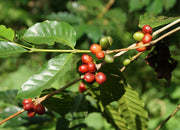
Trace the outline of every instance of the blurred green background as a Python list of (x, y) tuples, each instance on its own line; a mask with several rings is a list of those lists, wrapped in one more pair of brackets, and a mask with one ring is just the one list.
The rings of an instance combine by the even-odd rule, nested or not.
[[(133, 33), (141, 29), (138, 27), (140, 15), (147, 13), (153, 15), (160, 16), (175, 17), (180, 15), (180, 0), (14, 0), (0, 0), (0, 24), (6, 25), (6, 27), (11, 27), (19, 33), (19, 31), (29, 27), (35, 23), (47, 20), (54, 20), (67, 22), (73, 26), (77, 33), (77, 41), (76, 48), (81, 49), (89, 49), (89, 46), (93, 43), (98, 43), (99, 39), (104, 36), (109, 35), (113, 38), (113, 46), (109, 49), (114, 49), (123, 48), (128, 46), (135, 42), (132, 37)], [(165, 79), (156, 79), (156, 74), (152, 68), (145, 63), (145, 57), (150, 52), (147, 51), (134, 62), (127, 67), (123, 74), (127, 82), (136, 90), (137, 90), (146, 105), (146, 108), (149, 114), (149, 123), (148, 128), (149, 130), (153, 129), (176, 108), (180, 100), (180, 65), (178, 64), (176, 68), (172, 73), (171, 84), (169, 84)], [(20, 101), (14, 101), (17, 91), (21, 86), (32, 74), (38, 70), (40, 66), (48, 60), (58, 54), (56, 53), (39, 53), (27, 54), (18, 55), (4, 59), (0, 58), (0, 98), (5, 93), (10, 95), (6, 101), (0, 99), (0, 114), (8, 107), (20, 106)], [(55, 120), (53, 116), (50, 116), (47, 120), (44, 116), (42, 123), (38, 124), (33, 123), (29, 124), (19, 121), (20, 123), (15, 123), (14, 126), (5, 124), (0, 127), (0, 129), (6, 130), (11, 129), (15, 130), (32, 129), (56, 129)], [(169, 37), (169, 47), (171, 55), (175, 60), (180, 61), (179, 55), (180, 43), (180, 32), (178, 32)], [(180, 113), (177, 113), (163, 128), (163, 130), (180, 130)], [(137, 50), (132, 50), (127, 53), (116, 60), (117, 66), (123, 66), (122, 64), (123, 60), (136, 54)], [(108, 10), (104, 10), (108, 2), (113, 2), (108, 4), (111, 6)], [(59, 48), (55, 45), (53, 46), (42, 46), (45, 48)], [(155, 31), (158, 28), (154, 28)]]

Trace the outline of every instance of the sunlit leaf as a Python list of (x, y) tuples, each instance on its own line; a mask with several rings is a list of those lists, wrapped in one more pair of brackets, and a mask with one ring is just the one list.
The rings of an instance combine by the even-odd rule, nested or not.
[(139, 26), (141, 28), (145, 25), (149, 25), (153, 28), (163, 25), (167, 24), (176, 20), (180, 18), (180, 17), (172, 17), (160, 16), (156, 16), (149, 14), (145, 13), (145, 14), (140, 16), (139, 23), (138, 27)]
[(16, 54), (20, 54), (25, 52), (28, 51), (23, 48), (19, 46), (14, 43), (5, 41), (0, 41), (0, 57), (4, 58), (10, 56), (12, 56)]
[(55, 42), (63, 44), (72, 47), (70, 48), (74, 48), (74, 47), (76, 43), (76, 33), (72, 26), (71, 26), (67, 23), (63, 22), (51, 21), (46, 20), (46, 21), (39, 23), (37, 23), (28, 29), (25, 33), (21, 38), (27, 42), (35, 44), (43, 44), (54, 45), (55, 43)]
[(3, 25), (0, 25), (0, 37), (1, 39), (0, 40), (4, 40), (2, 39), (6, 40), (13, 41), (15, 34), (15, 33), (11, 28), (7, 28)]
[[(71, 70), (74, 63), (74, 54), (61, 54), (50, 60), (45, 64), (42, 67), (38, 72), (31, 77), (30, 77), (28, 81), (26, 81), (21, 87), (21, 91), (20, 89), (17, 96), (18, 98), (20, 97), (25, 98), (34, 97), (38, 96), (41, 92), (43, 90), (49, 88), (52, 83), (56, 80), (60, 80), (61, 82), (61, 78), (64, 81), (68, 81), (67, 83), (71, 82), (75, 77), (69, 72), (73, 71)], [(67, 74), (67, 78), (66, 76)]]

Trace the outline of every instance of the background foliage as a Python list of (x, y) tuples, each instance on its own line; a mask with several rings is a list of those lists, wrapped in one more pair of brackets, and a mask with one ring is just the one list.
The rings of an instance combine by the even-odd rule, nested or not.
[[(3, 24), (16, 30), (16, 34), (23, 34), (26, 29), (37, 22), (47, 20), (55, 20), (63, 22), (67, 22), (74, 27), (77, 34), (77, 42), (74, 48), (83, 49), (89, 49), (90, 44), (97, 43), (100, 38), (105, 35), (109, 35), (113, 37), (114, 41), (113, 46), (109, 49), (115, 49), (129, 46), (130, 44), (134, 42), (132, 35), (135, 31), (138, 31), (139, 19), (148, 14), (149, 16), (153, 15), (160, 16), (175, 17), (179, 15), (180, 11), (178, 7), (180, 7), (180, 1), (176, 0), (121, 0), (117, 0), (107, 12), (103, 12), (108, 0), (77, 0), (73, 1), (69, 0), (52, 0), (7, 0), (9, 1), (0, 0), (0, 24)], [(145, 107), (148, 112), (149, 118), (148, 129), (153, 129), (166, 117), (174, 110), (179, 102), (180, 96), (180, 83), (179, 78), (180, 76), (179, 63), (173, 73), (172, 72), (171, 84), (164, 80), (156, 79), (156, 74), (151, 67), (146, 64), (144, 59), (149, 52), (145, 52), (139, 59), (131, 64), (123, 73), (123, 75), (127, 83), (131, 85), (132, 89), (136, 90), (145, 103)], [(18, 130), (22, 129), (67, 129), (67, 123), (72, 129), (77, 127), (79, 123), (82, 128), (86, 126), (93, 129), (113, 129), (112, 125), (105, 119), (101, 113), (93, 113), (91, 114), (83, 120), (82, 119), (87, 113), (87, 99), (95, 108), (98, 105), (94, 103), (97, 97), (92, 98), (90, 97), (76, 94), (76, 85), (73, 86), (74, 92), (65, 94), (61, 93), (56, 96), (51, 98), (44, 103), (49, 104), (58, 100), (62, 103), (57, 102), (57, 108), (55, 111), (47, 113), (46, 116), (38, 116), (33, 119), (28, 119), (25, 113), (8, 122), (0, 126), (1, 129), (9, 129), (13, 128)], [(22, 99), (14, 100), (21, 85), (48, 60), (56, 56), (58, 53), (36, 53), (30, 54), (26, 53), (24, 54), (0, 59), (0, 118), (1, 120), (22, 108), (21, 103)], [(178, 61), (180, 44), (179, 31), (165, 41), (169, 46), (172, 57)], [(180, 126), (178, 122), (180, 119), (180, 114), (178, 113), (162, 128), (165, 130), (176, 130), (180, 129)], [(120, 67), (122, 66), (122, 61), (137, 52), (134, 51), (129, 51), (129, 52), (116, 60), (116, 65)], [(105, 108), (109, 114), (115, 111), (117, 105), (121, 105), (122, 101), (117, 101)], [(53, 49), (62, 47), (61, 45), (57, 44), (51, 46), (44, 45), (38, 47)], [(95, 117), (99, 120), (98, 124), (93, 126)], [(58, 107), (64, 106), (64, 110), (58, 112)], [(55, 83), (51, 86), (59, 87), (59, 83)], [(66, 114), (65, 110), (75, 110)], [(51, 105), (47, 106), (51, 111)], [(60, 117), (59, 113), (65, 115)], [(115, 118), (113, 113), (111, 118)], [(9, 39), (13, 38), (13, 32), (12, 35)], [(71, 57), (72, 62), (75, 60)], [(69, 47), (65, 47), (65, 49), (69, 49)]]

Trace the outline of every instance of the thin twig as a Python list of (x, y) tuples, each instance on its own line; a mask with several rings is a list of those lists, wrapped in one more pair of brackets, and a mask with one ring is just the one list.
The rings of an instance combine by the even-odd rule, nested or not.
[(115, 0), (109, 0), (102, 12), (98, 15), (98, 18), (102, 18), (106, 12), (110, 9), (113, 4), (114, 4)]
[(145, 47), (156, 44), (157, 42), (170, 35), (180, 30), (180, 27), (178, 27), (174, 29), (165, 34), (154, 40), (148, 43), (144, 44), (140, 46), (134, 46), (132, 47), (130, 46), (126, 48), (123, 48), (115, 50), (110, 50), (109, 49), (108, 54), (116, 52), (119, 52), (121, 55), (121, 51), (126, 51), (135, 49), (143, 47)]
[(159, 130), (165, 123), (177, 113), (180, 109), (180, 104), (178, 104), (177, 108), (164, 120), (158, 127), (157, 126), (155, 130)]
[(64, 90), (72, 85), (77, 82), (81, 80), (82, 78), (83, 80), (83, 76), (81, 76), (81, 77), (64, 86), (65, 87), (62, 87), (59, 89), (53, 92), (42, 97), (37, 99), (35, 102), (35, 104), (39, 104), (48, 98), (49, 98), (58, 93)]
[(152, 45), (163, 39), (168, 36), (180, 30), (180, 27), (178, 27), (170, 31), (163, 35), (151, 42)]
[[(143, 52), (139, 52), (139, 53), (135, 55), (131, 58), (131, 62), (137, 59)], [(123, 66), (120, 70), (122, 73), (126, 68), (127, 66)]]
[(152, 34), (153, 37), (158, 34), (171, 27), (180, 22), (180, 19), (177, 20), (167, 25), (156, 31)]
[(9, 120), (22, 113), (26, 110), (23, 109), (14, 114), (1, 121), (0, 120), (0, 125)]

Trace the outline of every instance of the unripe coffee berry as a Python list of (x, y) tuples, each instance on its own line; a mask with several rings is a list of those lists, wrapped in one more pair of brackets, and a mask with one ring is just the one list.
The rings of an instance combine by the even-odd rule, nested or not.
[(96, 71), (96, 65), (92, 62), (91, 62), (87, 64), (88, 71), (92, 73)]
[(108, 42), (110, 47), (111, 45), (112, 47), (113, 40), (111, 36), (107, 36)]
[(106, 37), (102, 37), (100, 40), (100, 46), (101, 46), (103, 50), (105, 50), (110, 46), (109, 43), (108, 38)]
[(89, 83), (93, 82), (95, 78), (95, 75), (89, 72), (87, 72), (86, 74), (85, 72), (84, 79), (85, 81)]
[(144, 35), (142, 32), (136, 32), (133, 34), (133, 38), (137, 41), (141, 41), (143, 39)]
[[(141, 52), (145, 51), (147, 47), (143, 47), (135, 49), (140, 52)], [(141, 46), (145, 44), (141, 41), (136, 44), (137, 48), (139, 46)]]
[(106, 80), (106, 75), (104, 73), (100, 72), (99, 72), (95, 75), (95, 79), (97, 83), (101, 84), (105, 82)]
[(96, 44), (92, 44), (90, 48), (91, 52), (94, 54), (95, 54), (101, 51), (102, 49), (102, 47), (100, 45)]
[(32, 102), (32, 99), (30, 98), (26, 99), (23, 100), (23, 105), (25, 105), (27, 103)]
[(29, 117), (34, 117), (36, 114), (36, 112), (32, 109), (28, 111), (27, 114)]
[(86, 54), (83, 54), (82, 57), (82, 62), (86, 64), (88, 64), (88, 63), (93, 61), (92, 57)]
[(110, 55), (105, 55), (105, 60), (104, 58), (105, 62), (109, 63), (113, 63), (114, 62), (114, 58)]
[(149, 43), (152, 39), (152, 38), (151, 34), (145, 34), (142, 40), (143, 43)]
[(126, 59), (123, 61), (123, 65), (126, 66), (130, 64), (131, 60), (130, 59)]
[[(88, 65), (86, 64), (81, 65), (79, 67), (79, 71), (80, 73), (84, 73), (88, 72)], [(92, 63), (91, 61), (90, 63)]]
[(79, 92), (85, 92), (87, 90), (84, 83), (80, 83), (79, 86)]
[(24, 103), (23, 107), (25, 111), (26, 111), (30, 110), (34, 108), (34, 106), (33, 102), (30, 102), (25, 104)]
[(45, 113), (45, 109), (44, 106), (40, 105), (42, 104), (36, 104), (38, 105), (34, 105), (34, 110), (37, 114), (41, 115)]
[(147, 34), (145, 33), (151, 34), (152, 32), (152, 27), (148, 25), (144, 25), (142, 29), (143, 33), (144, 33)]
[(105, 55), (103, 51), (99, 51), (101, 52), (96, 53), (96, 57), (99, 59), (103, 59)]

